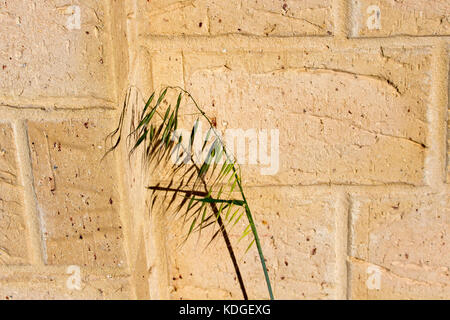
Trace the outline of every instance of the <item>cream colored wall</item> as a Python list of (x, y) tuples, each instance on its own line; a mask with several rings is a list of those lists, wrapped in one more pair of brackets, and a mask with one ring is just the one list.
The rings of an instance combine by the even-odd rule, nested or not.
[[(182, 230), (171, 225), (165, 212), (147, 210), (152, 196), (143, 188), (151, 176), (142, 174), (138, 156), (128, 161), (125, 147), (100, 162), (105, 150), (104, 137), (116, 126), (127, 87), (138, 88), (143, 98), (163, 85), (185, 86), (210, 115), (217, 118), (218, 129), (280, 129), (280, 170), (275, 176), (263, 176), (256, 165), (243, 165), (243, 180), (259, 229), (276, 298), (299, 299), (450, 298), (449, 214), (448, 117), (450, 22), (450, 6), (446, 0), (364, 0), (236, 1), (108, 0), (50, 1), (0, 0), (0, 113), (0, 298), (155, 298), (242, 298), (236, 277), (222, 238), (202, 252), (208, 238), (193, 238), (180, 249), (178, 245)], [(244, 255), (246, 243), (235, 247), (250, 298), (267, 298), (266, 288), (255, 250)], [(67, 285), (69, 265), (80, 266), (81, 290), (71, 290)], [(73, 15), (68, 6), (80, 6), (80, 29), (68, 27)], [(234, 244), (239, 236), (238, 229), (230, 234)], [(371, 16), (380, 13), (380, 25)], [(380, 279), (377, 289), (369, 280)]]
[[(0, 262), (0, 295), (2, 299), (41, 298), (132, 298), (134, 290), (130, 284), (129, 262), (127, 258), (121, 209), (124, 201), (119, 181), (117, 155), (101, 160), (105, 150), (105, 134), (112, 130), (117, 117), (118, 81), (113, 53), (113, 29), (111, 25), (112, 9), (107, 1), (18, 1), (2, 0), (0, 4), (1, 43), (0, 47), (1, 147)], [(65, 285), (70, 276), (67, 272), (70, 265), (79, 266), (83, 290), (71, 290)], [(82, 29), (77, 29), (76, 16), (77, 12), (70, 8), (70, 4), (78, 4)]]

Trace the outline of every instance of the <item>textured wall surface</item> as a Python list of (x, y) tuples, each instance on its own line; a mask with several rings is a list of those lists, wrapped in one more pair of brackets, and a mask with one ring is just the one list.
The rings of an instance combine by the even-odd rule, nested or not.
[[(61, 299), (84, 298), (129, 298), (134, 296), (127, 256), (120, 210), (121, 204), (117, 159), (112, 156), (101, 161), (105, 151), (105, 137), (115, 126), (117, 104), (111, 21), (113, 7), (109, 1), (19, 1), (1, 0), (0, 5), (0, 22), (2, 26), (0, 33), (0, 89), (1, 127), (0, 146), (1, 150), (0, 187), (0, 298), (7, 299), (57, 298)], [(71, 281), (78, 276), (81, 283)]]
[[(212, 231), (179, 245), (187, 230), (160, 206), (149, 208), (155, 196), (144, 187), (157, 176), (142, 172), (138, 155), (129, 161), (125, 144), (119, 151), (102, 158), (110, 143), (104, 139), (116, 126), (127, 87), (138, 88), (137, 101), (165, 85), (178, 85), (188, 89), (220, 129), (279, 130), (279, 168), (275, 175), (261, 175), (261, 163), (243, 164), (243, 182), (257, 224), (276, 298), (293, 299), (450, 299), (450, 130), (449, 113), (450, 3), (445, 0), (250, 0), (239, 1), (199, 0), (0, 0), (0, 271), (0, 299), (44, 298), (81, 299), (220, 299), (243, 298), (224, 240), (219, 237), (204, 250)], [(255, 247), (245, 254), (247, 244), (238, 242), (240, 231), (237, 227), (229, 232), (250, 298), (268, 298), (263, 275)]]

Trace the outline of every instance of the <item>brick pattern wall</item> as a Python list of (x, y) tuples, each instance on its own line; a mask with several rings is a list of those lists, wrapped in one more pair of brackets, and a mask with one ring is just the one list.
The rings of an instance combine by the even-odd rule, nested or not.
[[(260, 234), (276, 298), (303, 299), (450, 298), (449, 216), (450, 146), (449, 121), (450, 4), (444, 0), (246, 0), (242, 1), (170, 0), (130, 0), (44, 1), (0, 0), (0, 75), (0, 298), (133, 298), (212, 299), (243, 298), (222, 238), (202, 252), (209, 234), (178, 247), (183, 230), (172, 224), (163, 210), (147, 211), (152, 196), (142, 190), (147, 178), (142, 176), (137, 159), (129, 165), (125, 149), (104, 159), (105, 138), (117, 122), (126, 88), (133, 84), (145, 95), (167, 84), (187, 87), (209, 115), (216, 117), (218, 129), (279, 129), (280, 166), (277, 175), (261, 175), (259, 165), (243, 165), (243, 179)], [(264, 280), (255, 249), (244, 255), (247, 244), (239, 243), (235, 248), (250, 298), (267, 298)], [(73, 290), (67, 285), (73, 265), (80, 267), (81, 288)], [(239, 230), (229, 232), (233, 243), (237, 243)]]
[[(259, 228), (276, 297), (290, 299), (448, 298), (450, 294), (448, 219), (450, 213), (447, 160), (447, 129), (450, 5), (445, 1), (372, 0), (362, 1), (262, 1), (141, 1), (137, 18), (139, 42), (150, 64), (144, 80), (156, 89), (165, 84), (185, 86), (216, 121), (219, 129), (280, 129), (280, 167), (277, 175), (261, 175), (259, 166), (243, 165), (243, 179)], [(173, 227), (167, 228), (170, 286), (168, 297), (178, 299), (201, 298), (241, 298), (242, 294), (222, 239), (201, 252), (208, 239), (193, 239), (180, 249), (177, 245), (187, 230), (173, 232)], [(268, 298), (256, 250), (243, 254), (247, 244), (241, 243), (236, 248), (249, 296), (255, 298)], [(239, 237), (239, 229), (230, 233), (235, 244)]]
[[(0, 164), (0, 299), (21, 299), (126, 298), (134, 296), (125, 249), (123, 226), (120, 215), (120, 188), (118, 182), (117, 159), (109, 157), (101, 161), (105, 148), (104, 139), (116, 123), (116, 86), (112, 45), (111, 6), (108, 1), (19, 1), (1, 0), (0, 5), (1, 42), (0, 47), (0, 123)], [(78, 266), (81, 286), (75, 289), (68, 283), (76, 273), (70, 266)], [(81, 24), (77, 27), (77, 10), (72, 4), (78, 5)]]

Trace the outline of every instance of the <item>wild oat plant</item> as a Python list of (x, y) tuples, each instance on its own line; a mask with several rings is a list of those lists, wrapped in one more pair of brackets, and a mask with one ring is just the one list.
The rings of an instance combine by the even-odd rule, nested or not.
[[(155, 91), (148, 99), (142, 111), (138, 113), (134, 108), (130, 126), (127, 141), (130, 157), (136, 150), (141, 149), (143, 157), (143, 165), (150, 169), (168, 172), (166, 176), (158, 178), (157, 183), (147, 187), (155, 192), (173, 193), (168, 208), (174, 203), (178, 195), (182, 197), (175, 211), (182, 216), (183, 224), (189, 225), (185, 240), (197, 231), (200, 235), (205, 228), (211, 227), (215, 228), (209, 244), (219, 235), (223, 236), (237, 275), (244, 299), (248, 299), (245, 287), (228, 233), (233, 227), (246, 220), (245, 227), (238, 241), (248, 239), (249, 243), (246, 252), (255, 244), (259, 255), (270, 299), (274, 298), (256, 226), (243, 189), (240, 167), (232, 153), (227, 149), (220, 134), (217, 130), (215, 120), (211, 120), (199, 106), (190, 93), (179, 87), (165, 87), (156, 99)], [(112, 147), (107, 153), (116, 149), (121, 141), (128, 107), (132, 102), (132, 87), (127, 93), (118, 126), (108, 137), (112, 140)], [(179, 126), (181, 122), (186, 123), (188, 117), (193, 121), (187, 135), (181, 133)], [(205, 123), (207, 127), (206, 136), (200, 137), (200, 123)], [(193, 111), (184, 113), (180, 112), (182, 107)]]

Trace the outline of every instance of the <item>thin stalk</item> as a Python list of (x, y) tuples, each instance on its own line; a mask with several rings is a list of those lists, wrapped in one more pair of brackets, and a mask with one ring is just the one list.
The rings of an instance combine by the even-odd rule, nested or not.
[(224, 144), (217, 133), (212, 123), (203, 110), (199, 107), (197, 103), (190, 93), (184, 89), (180, 87), (169, 87), (171, 88), (178, 89), (187, 94), (196, 107), (209, 124), (212, 129), (224, 148), (224, 153), (228, 160), (233, 164), (232, 169), (238, 185), (241, 195), (243, 199), (247, 219), (249, 223), (254, 237), (262, 267), (266, 282), (266, 283), (270, 298), (272, 301), (274, 298), (272, 288), (265, 261), (264, 255), (262, 249), (254, 220), (244, 193), (242, 185), (236, 168), (233, 162), (229, 156), (227, 152)]
[[(140, 129), (137, 140), (132, 150), (133, 151), (142, 143), (146, 144), (147, 138), (149, 138), (151, 143), (152, 139), (160, 134), (162, 129), (165, 127), (160, 142), (166, 151), (169, 149), (172, 131), (175, 132), (177, 125), (178, 109), (181, 100), (182, 94), (186, 94), (209, 125), (211, 130), (214, 134), (216, 139), (214, 143), (219, 142), (224, 156), (229, 164), (225, 170), (227, 176), (230, 169), (233, 171), (229, 181), (234, 178), (234, 181), (229, 192), (232, 194), (236, 184), (243, 200), (232, 200), (220, 199), (221, 190), (216, 199), (213, 199), (207, 183), (203, 176), (208, 170), (210, 165), (208, 157), (200, 169), (196, 164), (191, 154), (191, 160), (205, 189), (206, 195), (204, 198), (192, 198), (191, 201), (204, 202), (202, 206), (209, 202), (213, 210), (216, 220), (219, 225), (220, 230), (216, 232), (211, 241), (214, 239), (218, 232), (222, 232), (224, 238), (235, 268), (242, 291), (244, 295), (244, 299), (248, 299), (243, 282), (231, 245), (228, 235), (221, 217), (221, 213), (224, 204), (231, 206), (233, 205), (244, 207), (245, 213), (254, 238), (247, 250), (251, 247), (252, 243), (256, 243), (270, 298), (274, 299), (273, 293), (260, 241), (251, 211), (243, 190), (240, 174), (240, 167), (228, 153), (226, 147), (211, 120), (207, 117), (205, 112), (201, 109), (191, 94), (181, 87), (166, 87), (158, 99), (158, 101), (149, 114), (144, 117), (145, 113), (153, 98), (153, 94), (149, 99), (142, 113), (139, 126), (135, 129), (132, 123), (131, 133), (128, 138)], [(180, 90), (177, 105), (169, 118), (170, 106), (168, 108), (164, 117), (161, 116), (157, 110), (165, 95), (168, 89)], [(119, 132), (119, 136), (116, 142), (107, 154), (116, 148), (120, 141), (122, 131), (124, 116), (130, 95), (131, 94), (127, 94), (119, 123), (119, 127), (110, 134), (111, 139)], [(155, 134), (153, 125), (148, 130), (148, 124), (155, 113), (162, 119), (162, 124)], [(197, 218), (194, 218), (188, 237), (191, 232)], [(195, 134), (196, 125), (194, 127), (191, 136), (191, 141)], [(234, 223), (235, 225), (243, 214), (241, 213)], [(249, 233), (248, 226), (243, 236), (244, 237)], [(213, 151), (207, 155), (214, 158)], [(201, 231), (203, 220), (203, 215), (202, 220), (199, 227)], [(149, 152), (150, 144), (147, 148), (147, 157)], [(220, 202), (220, 208), (216, 207)], [(213, 144), (213, 149), (217, 145)]]
[[(221, 232), (225, 242), (231, 258), (234, 268), (236, 272), (238, 281), (243, 294), (244, 300), (248, 300), (248, 296), (240, 270), (235, 254), (233, 249), (227, 232), (221, 216), (220, 217), (219, 211), (216, 205), (216, 203), (210, 202), (211, 207), (213, 211), (217, 218), (217, 222), (219, 225), (220, 232)], [(204, 187), (206, 195), (208, 193), (208, 189), (207, 184), (204, 178), (200, 176), (200, 178)], [(199, 174), (200, 168), (196, 164), (191, 154), (191, 159), (195, 168)]]
[[(236, 273), (237, 279), (243, 295), (244, 300), (248, 300), (248, 295), (245, 286), (243, 278), (233, 249), (231, 243), (229, 236), (219, 212), (216, 203), (212, 202), (208, 202), (216, 216), (220, 231), (223, 237), (228, 251), (234, 268)], [(204, 178), (200, 176), (200, 179), (203, 185), (205, 192), (186, 191), (177, 189), (161, 187), (151, 186), (147, 187), (148, 189), (153, 190), (179, 192), (188, 193), (192, 193), (199, 196), (208, 196), (208, 189), (207, 184)], [(200, 174), (200, 169), (195, 163), (193, 156), (191, 154), (191, 160), (196, 171)]]

